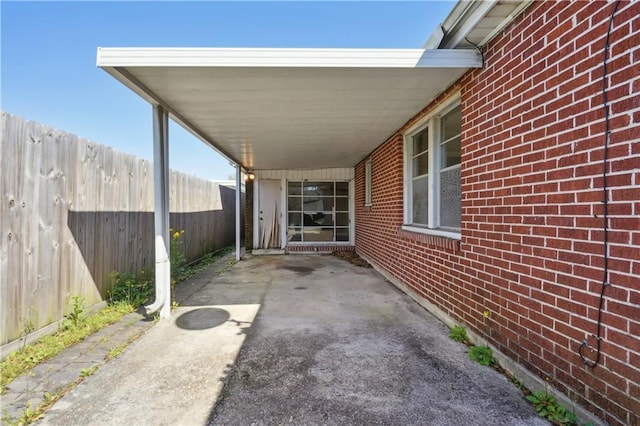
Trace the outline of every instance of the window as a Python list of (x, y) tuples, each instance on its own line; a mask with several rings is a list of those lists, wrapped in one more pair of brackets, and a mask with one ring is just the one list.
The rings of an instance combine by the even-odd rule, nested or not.
[(349, 182), (310, 182), (290, 181), (287, 185), (287, 242), (350, 242), (350, 217)]
[(372, 167), (371, 160), (372, 159), (368, 158), (365, 164), (365, 205), (368, 206), (372, 205), (371, 198), (371, 191), (372, 171)]
[(460, 233), (461, 219), (461, 110), (459, 102), (455, 102), (426, 119), (410, 132), (405, 135), (405, 225), (415, 230), (433, 230), (444, 235), (453, 236)]

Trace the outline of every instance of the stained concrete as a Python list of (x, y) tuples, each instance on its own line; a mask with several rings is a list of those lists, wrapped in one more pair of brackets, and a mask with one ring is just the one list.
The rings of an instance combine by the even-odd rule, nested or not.
[(466, 346), (449, 340), (447, 328), (371, 269), (357, 267), (331, 256), (280, 256), (249, 257), (221, 275), (210, 268), (176, 289), (180, 306), (171, 319), (162, 321), (129, 347), (119, 358), (106, 364), (48, 411), (41, 423), (51, 425), (90, 424), (124, 424), (149, 425), (172, 424), (254, 425), (273, 424), (383, 424), (484, 425), (488, 424), (545, 425), (519, 391), (505, 377), (468, 359)]

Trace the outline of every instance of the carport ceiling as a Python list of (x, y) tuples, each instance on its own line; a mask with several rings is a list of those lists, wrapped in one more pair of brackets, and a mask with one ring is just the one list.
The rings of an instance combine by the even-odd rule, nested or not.
[(400, 128), (407, 121), (464, 74), (468, 69), (481, 66), (481, 59), (476, 50), (371, 49), (220, 49), (198, 48), (98, 48), (98, 65), (152, 104), (161, 104), (168, 110), (173, 119), (234, 162), (249, 170), (272, 169), (297, 169), (353, 166)]

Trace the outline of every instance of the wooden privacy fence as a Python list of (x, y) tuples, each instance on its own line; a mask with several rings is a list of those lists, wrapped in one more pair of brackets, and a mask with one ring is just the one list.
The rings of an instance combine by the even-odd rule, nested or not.
[[(18, 339), (29, 321), (37, 329), (59, 320), (69, 312), (71, 297), (82, 296), (87, 307), (102, 301), (111, 286), (111, 272), (152, 272), (154, 264), (153, 171), (152, 163), (72, 135), (2, 112), (0, 150), (0, 187), (2, 198), (0, 209), (0, 228), (2, 239), (0, 245), (0, 345)], [(170, 177), (170, 223), (175, 230), (184, 230), (181, 246), (187, 260), (194, 260), (213, 250), (229, 245), (235, 240), (235, 190), (172, 170)]]

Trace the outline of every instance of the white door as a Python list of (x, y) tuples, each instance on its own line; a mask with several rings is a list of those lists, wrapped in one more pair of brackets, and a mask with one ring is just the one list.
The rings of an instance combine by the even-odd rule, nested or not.
[(265, 249), (281, 248), (280, 228), (281, 216), (281, 180), (259, 180), (258, 215), (259, 227), (258, 240), (258, 248)]

